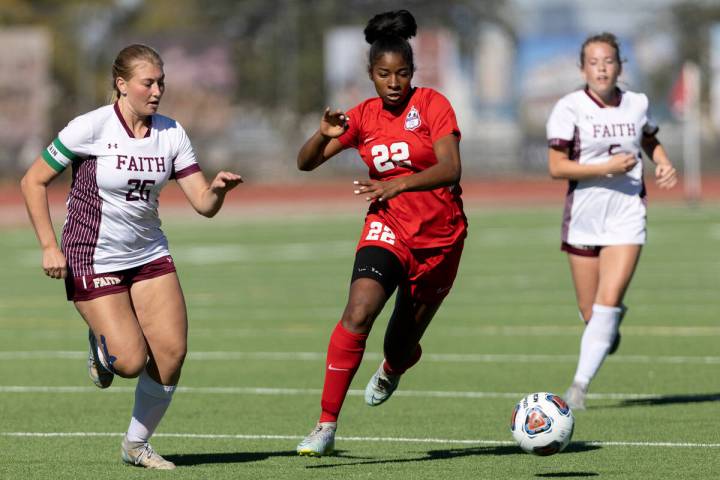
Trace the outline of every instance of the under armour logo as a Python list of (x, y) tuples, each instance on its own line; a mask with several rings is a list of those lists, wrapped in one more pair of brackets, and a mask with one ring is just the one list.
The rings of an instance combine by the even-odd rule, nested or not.
[(118, 147), (117, 143), (111, 144), (112, 143), (108, 143), (107, 146), (108, 149), (115, 148), (113, 149), (117, 149)]

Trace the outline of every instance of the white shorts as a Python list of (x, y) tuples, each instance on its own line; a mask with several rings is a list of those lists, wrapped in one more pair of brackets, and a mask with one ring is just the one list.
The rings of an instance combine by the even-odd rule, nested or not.
[(644, 244), (646, 240), (646, 202), (644, 196), (632, 195), (615, 190), (597, 187), (577, 188), (567, 195), (565, 207), (562, 230), (562, 242), (572, 245), (593, 246)]

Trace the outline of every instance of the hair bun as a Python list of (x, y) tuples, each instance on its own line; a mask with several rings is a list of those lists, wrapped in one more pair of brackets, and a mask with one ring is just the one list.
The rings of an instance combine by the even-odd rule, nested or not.
[(390, 36), (396, 36), (407, 40), (416, 35), (417, 29), (417, 24), (412, 14), (408, 10), (404, 10), (390, 11), (378, 14), (370, 19), (364, 31), (365, 38), (368, 43), (372, 45), (377, 39)]

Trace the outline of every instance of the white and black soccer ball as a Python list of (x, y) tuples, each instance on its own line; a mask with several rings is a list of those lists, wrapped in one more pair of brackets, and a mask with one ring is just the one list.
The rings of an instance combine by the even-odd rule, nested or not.
[(565, 401), (557, 395), (547, 392), (539, 392), (528, 395), (519, 401), (513, 411), (511, 421), (511, 430), (514, 438), (522, 449), (526, 452), (542, 456), (552, 455), (561, 451), (569, 444), (574, 430), (574, 418), (571, 410)]

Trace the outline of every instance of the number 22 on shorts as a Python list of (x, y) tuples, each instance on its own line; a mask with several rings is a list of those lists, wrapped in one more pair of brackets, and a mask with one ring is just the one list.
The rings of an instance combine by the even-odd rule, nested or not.
[(395, 234), (388, 227), (377, 221), (370, 222), (370, 227), (367, 235), (365, 240), (376, 241), (378, 240), (389, 244), (394, 245), (395, 243)]

